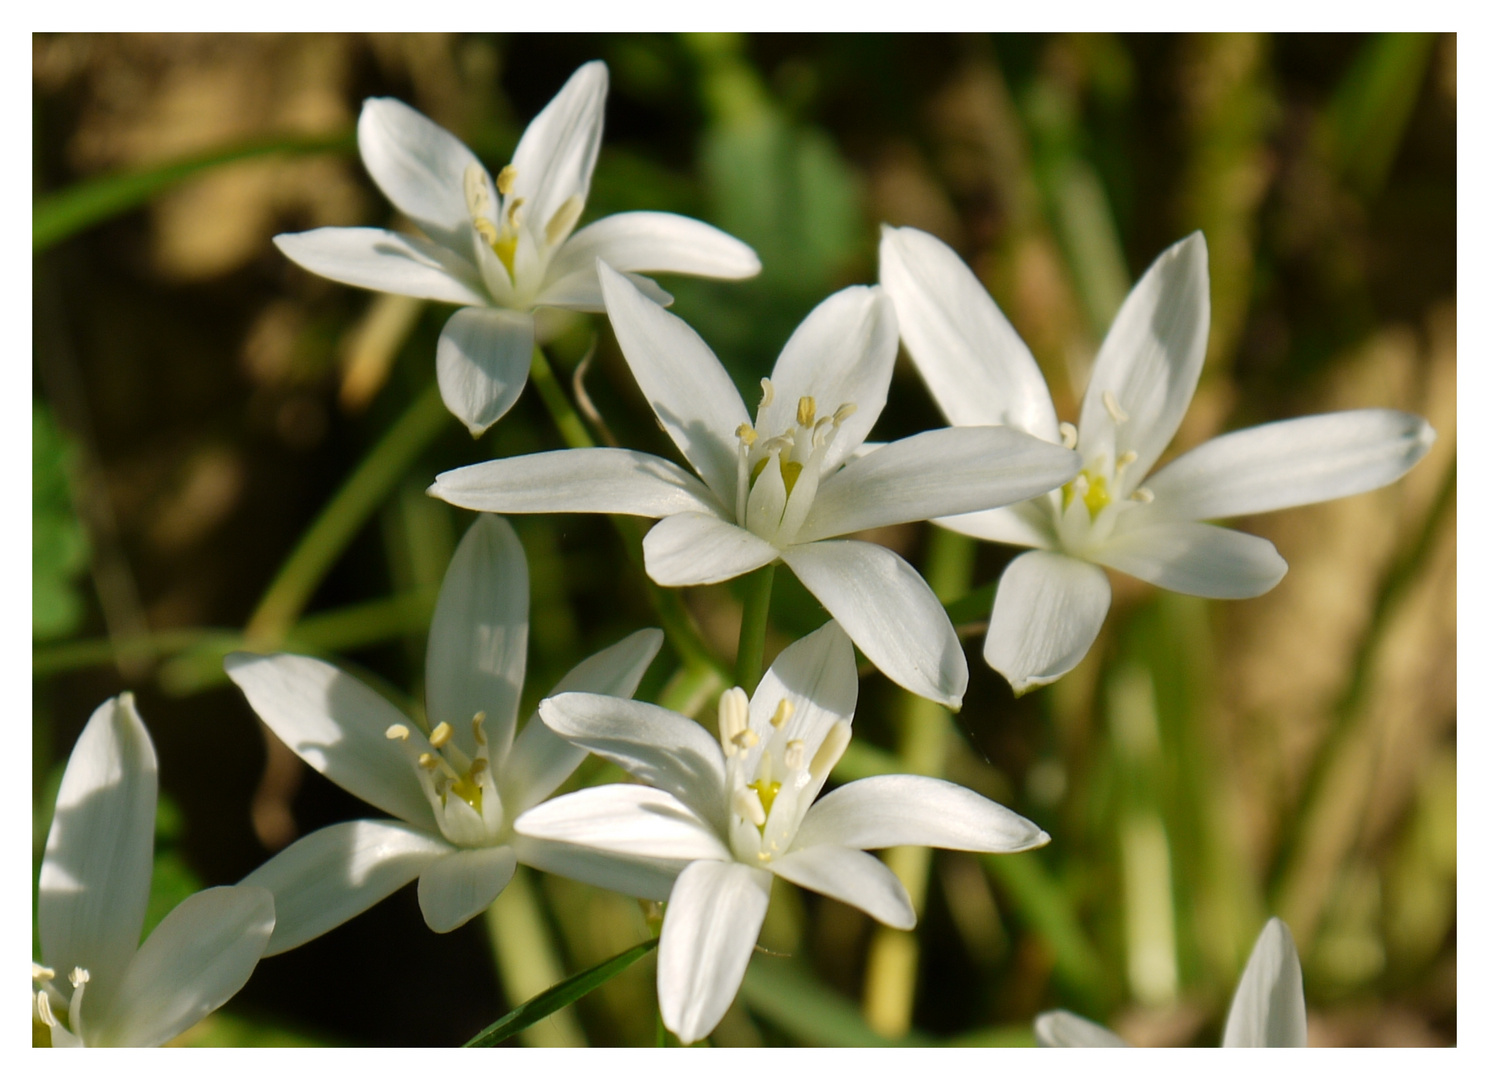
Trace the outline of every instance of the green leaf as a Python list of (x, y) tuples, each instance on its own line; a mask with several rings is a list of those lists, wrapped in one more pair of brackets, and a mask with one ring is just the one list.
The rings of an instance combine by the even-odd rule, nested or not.
[(900, 1039), (888, 1039), (869, 1026), (857, 1004), (819, 981), (806, 965), (798, 961), (779, 957), (756, 958), (747, 970), (739, 993), (751, 1012), (774, 1025), (804, 1045), (829, 1047), (930, 1045), (933, 1041), (922, 1032), (912, 1030)]
[(352, 131), (329, 137), (262, 140), (139, 169), (116, 173), (84, 181), (58, 192), (39, 197), (33, 204), (33, 253), (39, 253), (77, 232), (144, 203), (161, 192), (203, 171), (225, 164), (275, 153), (300, 154), (354, 149), (355, 141)]
[(32, 591), (34, 640), (56, 639), (72, 634), (82, 621), (85, 604), (76, 580), (87, 564), (88, 550), (86, 535), (74, 509), (67, 473), (76, 450), (44, 403), (33, 401), (33, 564)]
[(583, 997), (626, 969), (657, 946), (659, 939), (651, 939), (576, 975), (532, 998), (486, 1028), (465, 1045), (469, 1047), (493, 1047), (514, 1036), (533, 1024)]

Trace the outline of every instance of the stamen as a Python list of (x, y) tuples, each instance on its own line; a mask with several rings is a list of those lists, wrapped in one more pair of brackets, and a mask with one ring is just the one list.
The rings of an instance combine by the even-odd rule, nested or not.
[(758, 434), (750, 424), (746, 423), (741, 423), (736, 430), (736, 437), (747, 447), (753, 446), (758, 438)]
[(417, 759), (419, 767), (429, 770), (437, 769), (441, 762), (435, 755), (427, 752), (422, 752)]
[(733, 813), (748, 820), (758, 828), (764, 826), (766, 819), (766, 813), (758, 792), (749, 787), (736, 789), (731, 800), (731, 808)]
[(479, 165), (472, 163), (466, 167), (463, 178), (464, 192), (468, 210), (473, 218), (489, 219), (493, 212), (493, 203), (484, 172)]
[(54, 970), (37, 964), (33, 960), (32, 967), (32, 981), (37, 982), (44, 982), (49, 981), (55, 978), (56, 974)]
[(436, 750), (440, 749), (449, 742), (453, 734), (453, 730), (449, 722), (442, 722), (430, 732), (429, 742)]
[(720, 739), (726, 757), (733, 755), (737, 751), (736, 737), (748, 726), (748, 699), (741, 688), (734, 687), (721, 694), (718, 709), (718, 719)]
[(1114, 394), (1110, 389), (1102, 392), (1102, 403), (1114, 422), (1118, 424), (1124, 423), (1129, 419), (1129, 415), (1121, 408)]
[(850, 402), (840, 405), (833, 415), (834, 426), (839, 426), (858, 411), (856, 404)]
[(519, 224), (518, 217), (518, 211), (524, 205), (526, 200), (521, 197), (516, 197), (508, 205), (506, 217), (509, 225), (513, 228), (517, 228)]
[(794, 706), (788, 699), (781, 699), (770, 721), (771, 726), (777, 729), (781, 728), (791, 717), (794, 713)]
[(746, 728), (732, 737), (730, 741), (740, 750), (747, 750), (758, 744), (759, 740), (759, 735), (752, 729)]
[(75, 967), (69, 974), (69, 981), (75, 990), (84, 985), (90, 981), (90, 974), (88, 970), (80, 967)]
[(489, 767), (489, 761), (483, 757), (479, 757), (472, 761), (469, 771), (469, 775), (472, 780), (484, 773)]
[(764, 409), (770, 406), (774, 398), (774, 387), (769, 378), (761, 378), (762, 396), (759, 408)]
[(1072, 450), (1076, 449), (1078, 441), (1078, 429), (1074, 424), (1067, 422), (1061, 422), (1058, 429), (1061, 436), (1062, 445), (1066, 448)]
[(514, 165), (508, 164), (499, 172), (496, 182), (498, 192), (503, 196), (509, 195), (513, 189), (518, 175)]
[(831, 728), (813, 758), (809, 770), (810, 775), (814, 778), (825, 777), (837, 763), (851, 740), (851, 725), (848, 721), (838, 720)]
[(797, 739), (788, 741), (784, 761), (786, 768), (793, 772), (799, 771), (805, 762), (805, 743), (801, 740)]
[(488, 743), (484, 734), (483, 725), (487, 714), (483, 711), (477, 711), (474, 715), (472, 721), (473, 738), (478, 746), (484, 746)]
[(1139, 487), (1132, 492), (1130, 497), (1133, 501), (1146, 504), (1154, 502), (1154, 495), (1151, 490), (1144, 487)]
[(35, 995), (36, 1003), (36, 1009), (39, 1019), (49, 1028), (56, 1027), (58, 1023), (51, 1009), (48, 995), (45, 990), (38, 990)]
[(815, 399), (811, 396), (803, 396), (798, 400), (797, 417), (797, 424), (802, 427), (811, 427), (815, 420)]
[(583, 200), (577, 195), (571, 195), (551, 217), (545, 228), (545, 239), (551, 247), (567, 236), (583, 211)]
[(408, 728), (402, 724), (393, 724), (388, 727), (385, 732), (385, 736), (390, 740), (406, 741), (409, 737), (410, 733)]
[(495, 249), (500, 241), (499, 232), (490, 220), (483, 216), (478, 216), (473, 219), (473, 225), (487, 245)]

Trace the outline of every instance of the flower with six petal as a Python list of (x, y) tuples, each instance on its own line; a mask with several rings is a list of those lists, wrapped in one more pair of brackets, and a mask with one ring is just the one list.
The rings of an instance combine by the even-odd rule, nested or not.
[(848, 287), (821, 303), (792, 335), (768, 380), (753, 424), (731, 377), (696, 333), (602, 263), (599, 276), (613, 327), (630, 367), (658, 420), (703, 482), (673, 463), (649, 454), (614, 448), (563, 450), (487, 462), (440, 474), (430, 493), (456, 505), (504, 513), (605, 512), (662, 518), (644, 538), (645, 568), (664, 587), (716, 583), (783, 560), (884, 675), (921, 696), (958, 708), (967, 680), (966, 659), (945, 611), (913, 567), (876, 543), (831, 539), (862, 530), (999, 506), (1047, 491), (1075, 476), (1079, 458), (1071, 452), (1006, 427), (944, 428), (911, 436), (856, 455), (884, 407), (898, 343), (893, 309), (879, 288)]
[(185, 899), (140, 943), (150, 890), (158, 783), (155, 750), (128, 693), (104, 702), (93, 714), (71, 752), (58, 795), (41, 869), (37, 913), (43, 962), (33, 963), (34, 1023), (47, 1031), (52, 1046), (156, 1046), (167, 1042), (225, 1003), (246, 983), (267, 945), (276, 922), (273, 901), (267, 889), (243, 885), (206, 889)]
[(623, 856), (678, 860), (686, 864), (671, 891), (658, 948), (658, 995), (664, 1023), (684, 1042), (694, 1042), (712, 1031), (736, 994), (764, 919), (775, 875), (859, 908), (887, 925), (910, 930), (917, 921), (909, 897), (894, 872), (864, 850), (910, 844), (974, 851), (1017, 852), (1040, 846), (1050, 839), (1036, 825), (975, 793), (942, 780), (910, 775), (877, 776), (852, 782), (813, 802), (849, 743), (858, 687), (851, 643), (838, 624), (832, 622), (782, 651), (750, 699), (737, 687), (720, 698), (718, 741), (694, 721), (656, 706), (585, 693), (556, 694), (539, 705), (542, 722), (577, 745), (619, 764), (652, 787), (621, 784), (581, 790), (530, 810), (517, 821), (518, 835), (589, 847)]
[[(506, 521), (485, 515), (473, 524), (458, 547), (441, 588), (428, 639), (426, 705), (432, 729), (427, 733), (371, 689), (326, 662), (301, 656), (233, 654), (225, 661), (228, 673), (266, 724), (306, 762), (343, 788), (399, 820), (360, 820), (331, 825), (296, 841), (243, 880), (271, 890), (280, 916), (267, 954), (283, 952), (338, 926), (417, 877), (419, 904), (429, 927), (439, 933), (453, 930), (484, 910), (507, 884), (519, 862), (608, 886), (616, 861), (514, 838), (510, 825), (518, 814), (550, 795), (572, 772), (585, 755), (532, 720), (517, 734), (516, 722), (525, 669), (528, 620), (527, 564), (520, 543)], [(555, 688), (631, 695), (661, 643), (660, 631), (643, 629), (577, 665)], [(642, 866), (627, 870), (619, 883), (633, 889), (638, 878), (663, 895), (674, 868), (659, 873)]]
[(895, 303), (905, 344), (943, 413), (955, 425), (1005, 424), (1080, 451), (1081, 473), (1061, 489), (1013, 506), (939, 520), (938, 524), (978, 538), (1034, 548), (1010, 563), (1000, 580), (985, 645), (984, 658), (1021, 693), (1060, 678), (1086, 655), (1104, 620), (1112, 597), (1103, 565), (1173, 591), (1212, 598), (1243, 598), (1264, 594), (1282, 578), (1287, 566), (1268, 540), (1204, 522), (1307, 504), (1376, 489), (1399, 478), (1428, 451), (1436, 435), (1423, 418), (1389, 409), (1356, 410), (1270, 423), (1221, 436), (1181, 456), (1148, 477), (1189, 407), (1203, 362), (1210, 323), (1206, 241), (1197, 232), (1160, 255), (1127, 297), (1097, 355), (1078, 425), (1060, 424), (1035, 360), (974, 275), (948, 246), (917, 229), (884, 227), (880, 251), (880, 281)]
[[(1259, 936), (1234, 995), (1225, 1026), (1222, 1047), (1307, 1047), (1306, 1011), (1300, 962), (1287, 924), (1275, 917), (1269, 920)], [(1127, 1046), (1126, 1042), (1106, 1028), (1062, 1009), (1040, 1014), (1035, 1021), (1036, 1042), (1043, 1047), (1084, 1047)]]
[[(493, 180), (474, 154), (450, 133), (398, 100), (374, 97), (365, 101), (358, 126), (358, 145), (366, 169), (390, 201), (423, 231), (423, 237), (374, 228), (324, 228), (274, 238), (284, 255), (314, 273), (353, 286), (462, 305), (441, 331), (436, 356), (438, 381), (446, 406), (477, 436), (507, 412), (525, 385), (534, 345), (533, 308), (550, 307), (599, 312), (604, 308), (594, 273), (597, 255), (625, 272), (671, 272), (726, 279), (750, 278), (761, 266), (750, 247), (702, 222), (669, 213), (639, 212), (613, 215), (573, 232), (584, 207), (601, 140), (608, 73), (602, 61), (583, 65), (526, 129), (509, 164)], [(647, 279), (636, 281), (665, 302), (669, 297)]]

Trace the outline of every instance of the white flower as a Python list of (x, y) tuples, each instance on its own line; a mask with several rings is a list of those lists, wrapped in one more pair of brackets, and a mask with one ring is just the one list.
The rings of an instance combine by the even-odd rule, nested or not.
[[(373, 228), (325, 228), (274, 238), (283, 254), (314, 273), (349, 285), (462, 305), (441, 331), (436, 357), (439, 384), (446, 406), (477, 436), (507, 412), (525, 385), (534, 344), (533, 308), (543, 306), (586, 311), (604, 310), (593, 268), (598, 255), (622, 271), (670, 272), (729, 279), (751, 277), (761, 266), (749, 246), (701, 222), (674, 214), (647, 212), (616, 214), (572, 232), (583, 211), (600, 144), (609, 73), (597, 60), (582, 66), (526, 129), (509, 164), (493, 179), (470, 150), (451, 134), (397, 99), (372, 98), (365, 101), (358, 126), (358, 144), (366, 169), (391, 202), (423, 231), (425, 238)], [(651, 282), (639, 276), (636, 281), (665, 302), (671, 299)]]
[(653, 787), (613, 785), (579, 791), (527, 812), (516, 822), (519, 834), (621, 854), (687, 861), (671, 891), (658, 952), (658, 995), (664, 1023), (684, 1042), (694, 1042), (711, 1032), (736, 994), (763, 921), (774, 875), (855, 906), (893, 928), (912, 929), (917, 919), (906, 891), (893, 872), (863, 849), (915, 844), (970, 851), (1017, 852), (1040, 846), (1050, 838), (1034, 824), (973, 792), (942, 780), (910, 775), (878, 776), (852, 782), (813, 802), (849, 742), (858, 688), (852, 648), (844, 631), (832, 622), (782, 651), (749, 700), (738, 687), (725, 692), (719, 705), (719, 742), (692, 720), (655, 706), (579, 692), (550, 697), (539, 705), (543, 722), (575, 744), (617, 763)]
[[(1287, 925), (1275, 917), (1269, 920), (1258, 938), (1235, 993), (1224, 1030), (1222, 1047), (1307, 1047), (1306, 1016), (1300, 961)], [(1127, 1046), (1119, 1036), (1103, 1027), (1069, 1012), (1059, 1010), (1040, 1014), (1034, 1024), (1037, 1044), (1046, 1047), (1074, 1047)]]
[(1210, 323), (1206, 241), (1198, 232), (1163, 252), (1126, 298), (1096, 358), (1077, 427), (1058, 423), (1050, 396), (1032, 355), (969, 269), (940, 240), (913, 229), (885, 227), (880, 250), (880, 281), (895, 303), (905, 344), (942, 411), (953, 425), (1003, 423), (1081, 452), (1081, 474), (1059, 491), (1013, 506), (937, 522), (974, 537), (1039, 549), (1017, 557), (1004, 572), (995, 600), (983, 656), (1020, 692), (1052, 682), (1084, 658), (1103, 622), (1112, 596), (1103, 565), (1177, 592), (1213, 598), (1243, 598), (1264, 594), (1281, 580), (1287, 565), (1265, 539), (1203, 522), (1312, 503), (1368, 491), (1396, 480), (1426, 453), (1436, 435), (1424, 419), (1391, 409), (1357, 410), (1271, 423), (1225, 435), (1186, 453), (1148, 477), (1187, 411), (1202, 367)]
[[(417, 877), (419, 905), (431, 930), (450, 932), (484, 910), (507, 884), (519, 862), (608, 886), (612, 862), (514, 838), (510, 825), (518, 814), (550, 795), (585, 756), (535, 721), (515, 732), (527, 656), (528, 592), (526, 559), (515, 533), (499, 518), (483, 516), (465, 533), (442, 584), (428, 640), (425, 701), (432, 729), (428, 735), (376, 692), (326, 662), (301, 656), (233, 654), (225, 661), (229, 673), (263, 721), (306, 762), (343, 788), (399, 820), (359, 820), (328, 826), (293, 843), (243, 880), (272, 890), (280, 919), (266, 954), (282, 953), (339, 925)], [(556, 688), (630, 695), (662, 642), (660, 631), (643, 629), (576, 666)], [(639, 876), (663, 896), (675, 868), (667, 872), (629, 871), (622, 882), (630, 887)]]
[(606, 512), (663, 518), (644, 538), (646, 572), (661, 586), (719, 583), (781, 559), (887, 677), (921, 696), (958, 708), (967, 680), (965, 657), (944, 610), (920, 576), (901, 557), (873, 543), (829, 539), (866, 529), (998, 506), (1047, 491), (1076, 474), (1078, 456), (1009, 428), (942, 428), (858, 453), (885, 404), (898, 341), (893, 308), (878, 288), (853, 287), (834, 294), (815, 309), (788, 341), (764, 390), (753, 425), (733, 381), (701, 338), (682, 321), (646, 298), (626, 279), (602, 264), (599, 276), (613, 327), (633, 374), (661, 424), (703, 482), (667, 460), (635, 451), (607, 448), (564, 450), (488, 462), (441, 474), (429, 492), (461, 507), (502, 512)]
[(71, 753), (60, 788), (41, 869), (37, 913), (43, 962), (32, 964), (34, 1022), (47, 1027), (52, 1046), (155, 1046), (167, 1042), (225, 1003), (246, 983), (268, 942), (276, 921), (272, 897), (265, 889), (242, 885), (208, 889), (186, 898), (140, 943), (150, 889), (158, 785), (155, 749), (128, 693), (104, 702), (93, 714)]

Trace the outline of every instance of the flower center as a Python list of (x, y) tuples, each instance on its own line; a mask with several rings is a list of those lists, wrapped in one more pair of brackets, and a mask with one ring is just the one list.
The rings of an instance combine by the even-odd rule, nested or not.
[[(738, 478), (736, 498), (736, 522), (762, 538), (782, 547), (791, 544), (808, 514), (821, 479), (826, 454), (841, 425), (856, 412), (856, 404), (844, 403), (829, 414), (818, 416), (816, 399), (805, 395), (797, 400), (795, 415), (784, 423), (776, 415), (774, 388), (769, 379), (762, 379), (762, 396), (754, 426), (742, 423), (735, 433), (738, 439)], [(775, 433), (762, 438), (762, 432), (777, 428)]]
[[(1118, 516), (1135, 506), (1153, 502), (1153, 494), (1147, 489), (1140, 486), (1123, 496), (1126, 472), (1137, 459), (1137, 453), (1129, 448), (1110, 463), (1105, 452), (1083, 461), (1084, 466), (1076, 477), (1049, 497), (1054, 500), (1056, 526), (1063, 546), (1067, 551), (1078, 554), (1109, 539)], [(1110, 415), (1120, 424), (1128, 418), (1109, 390), (1102, 399)], [(1060, 427), (1063, 445), (1075, 450), (1080, 437), (1074, 424), (1062, 423)]]
[(464, 176), (465, 197), (472, 224), (482, 241), (497, 256), (514, 286), (517, 280), (518, 246), (525, 234), (529, 243), (539, 246), (541, 255), (559, 245), (568, 237), (583, 210), (583, 200), (577, 195), (570, 196), (543, 225), (540, 237), (524, 229), (525, 219), (522, 213), (526, 199), (513, 195), (518, 171), (511, 163), (502, 169), (495, 181), (497, 192), (494, 198), (483, 169), (473, 163), (467, 166)]
[[(73, 989), (64, 1016), (67, 1021), (65, 1025), (52, 1009), (51, 997), (54, 993), (61, 997), (53, 984), (57, 974), (54, 970), (32, 962), (32, 983), (37, 986), (34, 996), (33, 1040), (35, 1044), (53, 1046), (62, 1045), (78, 1045), (81, 1038), (81, 1014), (85, 988), (90, 979), (89, 970), (77, 966), (69, 973), (68, 980)], [(36, 1042), (41, 1033), (35, 1028), (38, 1021), (46, 1030), (47, 1043)]]
[(454, 731), (449, 723), (442, 722), (431, 731), (427, 739), (428, 750), (420, 750), (406, 725), (394, 723), (385, 733), (388, 739), (400, 744), (411, 763), (445, 837), (460, 846), (488, 846), (500, 841), (504, 824), (501, 802), (491, 771), (484, 728), (485, 712), (477, 712), (471, 724), (476, 754), (471, 758), (453, 741)]

